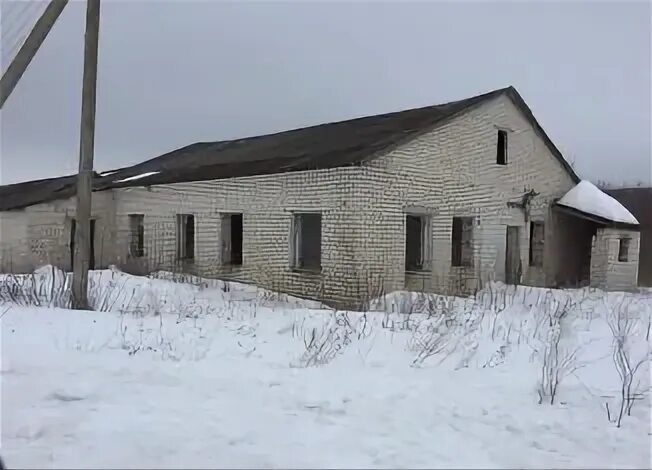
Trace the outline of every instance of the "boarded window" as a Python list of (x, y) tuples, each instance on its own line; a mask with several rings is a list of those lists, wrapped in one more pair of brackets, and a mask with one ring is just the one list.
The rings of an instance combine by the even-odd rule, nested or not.
[(506, 165), (508, 161), (508, 136), (507, 131), (503, 130), (498, 130), (497, 139), (497, 164), (502, 165)]
[(469, 267), (473, 266), (473, 247), (472, 243), (473, 237), (473, 217), (453, 217), (452, 238), (452, 255), (451, 253), (452, 266), (462, 266)]
[(292, 224), (292, 233), (290, 241), (290, 263), (292, 268), (321, 271), (321, 213), (298, 213), (293, 215)]
[(243, 262), (243, 215), (240, 213), (234, 213), (232, 214), (223, 214), (221, 219), (222, 265), (241, 266)]
[(530, 266), (536, 266), (540, 267), (543, 266), (544, 248), (545, 235), (544, 234), (544, 222), (531, 222), (530, 227), (529, 261)]
[(619, 244), (618, 261), (621, 262), (627, 262), (629, 259), (629, 248), (631, 239), (629, 238), (622, 238), (619, 240)]
[(417, 271), (430, 269), (431, 238), (430, 221), (430, 217), (423, 215), (414, 215), (406, 214), (405, 249), (405, 271)]
[(179, 260), (193, 260), (195, 253), (195, 224), (194, 215), (190, 214), (179, 214), (177, 217), (177, 255)]
[(138, 258), (144, 256), (144, 215), (140, 214), (129, 214), (129, 255), (134, 258)]

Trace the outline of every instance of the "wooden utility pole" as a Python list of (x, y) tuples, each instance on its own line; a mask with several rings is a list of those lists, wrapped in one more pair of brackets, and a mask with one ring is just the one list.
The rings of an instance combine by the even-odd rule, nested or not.
[(90, 226), (95, 124), (97, 67), (100, 9), (100, 0), (87, 0), (86, 25), (84, 48), (84, 69), (83, 73), (79, 168), (77, 187), (75, 245), (75, 251), (73, 271), (73, 307), (79, 309), (89, 309), (87, 294), (91, 243), (90, 242), (91, 231)]
[(0, 109), (1, 109), (19, 81), (34, 57), (66, 5), (69, 0), (51, 0), (46, 8), (35, 24), (32, 30), (7, 69), (0, 80)]

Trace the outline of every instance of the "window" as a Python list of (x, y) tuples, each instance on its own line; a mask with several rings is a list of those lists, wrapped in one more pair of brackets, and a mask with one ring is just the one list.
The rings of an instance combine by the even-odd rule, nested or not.
[(628, 260), (629, 248), (631, 239), (629, 238), (622, 238), (619, 240), (619, 244), (618, 261), (621, 262), (627, 262)]
[(508, 159), (508, 136), (507, 131), (503, 130), (498, 130), (497, 143), (497, 164), (502, 165), (507, 165)]
[(293, 215), (292, 226), (292, 233), (290, 241), (290, 248), (291, 252), (290, 263), (292, 268), (321, 271), (321, 213), (297, 213)]
[(194, 260), (195, 236), (195, 223), (194, 216), (190, 214), (179, 214), (177, 217), (177, 251), (178, 259), (183, 260)]
[(144, 215), (140, 214), (129, 214), (129, 257), (138, 258), (144, 256)]
[(473, 228), (473, 217), (453, 217), (452, 238), (452, 255), (451, 260), (453, 266), (462, 266), (469, 267), (473, 266), (473, 248), (472, 244)]
[(544, 248), (544, 222), (531, 222), (530, 227), (529, 261), (529, 266), (543, 266)]
[(221, 220), (222, 265), (241, 266), (243, 261), (243, 215), (240, 213), (234, 213), (232, 214), (223, 214)]
[(405, 249), (405, 271), (418, 271), (430, 269), (431, 240), (430, 221), (430, 217), (423, 215), (406, 214)]

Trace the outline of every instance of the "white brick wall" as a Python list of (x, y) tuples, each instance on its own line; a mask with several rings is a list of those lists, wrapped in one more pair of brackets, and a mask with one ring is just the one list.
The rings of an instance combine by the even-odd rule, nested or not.
[[(401, 288), (405, 282), (429, 289), (452, 292), (469, 291), (475, 288), (479, 279), (504, 279), (506, 225), (521, 226), (520, 243), (524, 282), (543, 284), (546, 280), (545, 269), (528, 267), (529, 226), (521, 209), (507, 207), (507, 201), (518, 201), (524, 192), (534, 188), (539, 194), (532, 202), (530, 219), (548, 221), (548, 206), (553, 199), (561, 196), (573, 186), (573, 180), (536, 134), (528, 122), (507, 97), (500, 97), (397, 149), (387, 156), (375, 161), (366, 169), (357, 189), (354, 204), (361, 217), (356, 219), (368, 234), (356, 244), (356, 256), (378, 277), (383, 277), (386, 291)], [(430, 209), (433, 223), (433, 250), (434, 256), (432, 273), (404, 276), (404, 207), (411, 205), (422, 206)], [(474, 238), (475, 266), (471, 268), (451, 267), (451, 238), (452, 220), (454, 216), (475, 216)], [(509, 162), (507, 166), (496, 165), (497, 127), (509, 129)]]
[[(640, 241), (640, 235), (638, 231), (610, 228), (598, 229), (592, 248), (591, 263), (591, 285), (602, 289), (627, 290), (637, 285), (638, 268)], [(620, 238), (630, 238), (630, 242), (627, 261), (618, 261)]]
[(0, 266), (7, 271), (11, 271), (18, 270), (20, 266), (26, 262), (25, 258), (30, 258), (29, 254), (27, 238), (27, 219), (24, 215), (24, 212), (0, 212)]
[[(508, 97), (499, 97), (401, 146), (364, 166), (156, 186), (149, 188), (128, 188), (94, 194), (93, 208), (98, 224), (101, 265), (115, 263), (130, 270), (183, 269), (205, 276), (227, 276), (278, 290), (350, 305), (385, 292), (403, 288), (457, 293), (473, 291), (481, 281), (505, 278), (505, 244), (507, 224), (520, 227), (520, 254), (524, 283), (543, 285), (554, 283), (568, 246), (556, 246), (556, 229), (549, 203), (573, 187), (574, 182)], [(30, 240), (25, 270), (45, 261), (68, 265), (69, 219), (74, 212), (74, 200), (38, 205), (16, 214), (23, 214), (23, 228), (14, 229), (13, 241)], [(321, 211), (322, 215), (322, 273), (316, 274), (298, 273), (289, 267), (289, 240), (292, 211)], [(430, 272), (404, 273), (405, 208), (417, 207), (431, 216), (433, 263)], [(243, 266), (235, 270), (221, 266), (220, 213), (243, 212)], [(475, 217), (473, 246), (475, 261), (473, 268), (451, 267), (451, 233), (453, 216)], [(186, 212), (195, 216), (195, 263), (178, 264), (176, 253), (176, 215)], [(145, 257), (138, 260), (128, 259), (129, 213), (145, 215)], [(529, 267), (529, 220), (546, 222), (544, 267)], [(604, 283), (624, 286), (630, 283), (633, 260), (604, 275)], [(496, 165), (497, 128), (508, 130), (509, 153), (507, 166)], [(523, 210), (507, 206), (507, 201), (519, 202), (525, 192), (534, 189), (538, 194), (531, 203), (527, 220)], [(614, 264), (610, 244), (605, 263)], [(612, 234), (605, 230), (604, 239)]]
[[(30, 272), (37, 267), (44, 264), (52, 264), (71, 270), (69, 248), (71, 219), (75, 217), (75, 199), (71, 198), (31, 206), (21, 210), (0, 213), (0, 252), (3, 256), (0, 260), (1, 271), (22, 272)], [(92, 208), (92, 217), (96, 220), (95, 239), (96, 267), (106, 267), (114, 256), (112, 235), (114, 230), (114, 221), (113, 192), (93, 193)]]
[[(336, 302), (351, 296), (345, 292), (351, 282), (346, 273), (353, 253), (347, 247), (352, 215), (347, 203), (350, 198), (355, 167), (319, 171), (260, 176), (213, 181), (116, 190), (116, 219), (118, 251), (121, 255), (119, 261), (124, 266), (134, 265), (134, 261), (127, 259), (128, 243), (128, 214), (133, 213), (145, 213), (145, 263), (149, 269), (179, 269), (176, 250), (176, 215), (182, 213), (194, 214), (195, 218), (195, 262), (183, 268), (204, 276), (226, 276), (252, 282), (283, 291), (323, 298)], [(289, 240), (292, 211), (313, 211), (322, 213), (322, 273), (316, 274), (294, 272), (289, 265)], [(220, 215), (224, 212), (243, 212), (243, 267), (235, 270), (223, 267), (221, 262)]]

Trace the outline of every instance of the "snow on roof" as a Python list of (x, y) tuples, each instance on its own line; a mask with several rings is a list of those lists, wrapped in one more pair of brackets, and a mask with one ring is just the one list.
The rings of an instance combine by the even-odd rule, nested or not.
[(119, 183), (131, 181), (136, 180), (150, 176), (160, 173), (159, 171), (154, 171), (152, 172), (148, 172), (141, 174), (122, 179), (120, 180), (114, 181), (114, 183)]
[(558, 204), (562, 205), (615, 222), (639, 225), (639, 223), (636, 218), (621, 204), (615, 199), (602, 191), (590, 182), (586, 180), (582, 180), (559, 200)]

